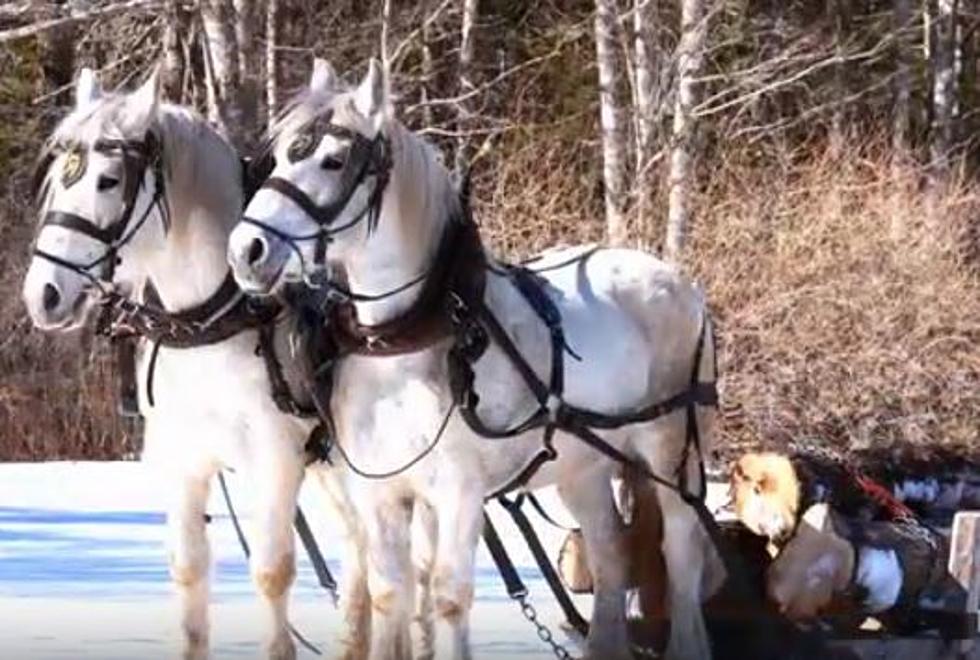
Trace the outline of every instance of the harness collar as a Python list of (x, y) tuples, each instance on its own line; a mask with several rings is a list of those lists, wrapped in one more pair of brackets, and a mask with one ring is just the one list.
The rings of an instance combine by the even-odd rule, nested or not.
[(447, 224), (430, 268), (425, 274), (394, 290), (405, 290), (411, 285), (422, 283), (422, 288), (414, 303), (397, 318), (375, 325), (362, 325), (357, 319), (354, 302), (364, 297), (355, 294), (334, 308), (331, 328), (338, 346), (342, 351), (364, 355), (387, 356), (415, 352), (454, 335), (452, 310), (457, 299), (470, 301), (482, 298), (485, 282), (485, 255), (476, 225), (469, 218), (451, 217)]

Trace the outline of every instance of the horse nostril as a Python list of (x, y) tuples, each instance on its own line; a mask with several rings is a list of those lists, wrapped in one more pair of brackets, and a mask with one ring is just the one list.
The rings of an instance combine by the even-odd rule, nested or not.
[(249, 265), (255, 265), (261, 261), (265, 255), (266, 247), (265, 241), (260, 238), (254, 238), (249, 246), (247, 257)]
[(44, 284), (42, 299), (45, 312), (52, 312), (58, 307), (61, 301), (61, 294), (57, 287), (49, 283)]

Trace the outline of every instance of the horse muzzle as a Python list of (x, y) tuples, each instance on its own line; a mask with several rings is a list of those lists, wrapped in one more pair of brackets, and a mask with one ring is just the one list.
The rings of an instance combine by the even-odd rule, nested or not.
[(290, 252), (287, 246), (275, 236), (270, 236), (260, 228), (246, 223), (240, 223), (234, 230), (229, 238), (228, 251), (228, 261), (238, 285), (248, 294), (271, 294), (281, 283), (283, 273), (289, 261)]
[(84, 288), (81, 284), (72, 282), (64, 278), (46, 277), (33, 266), (28, 272), (23, 291), (23, 299), (32, 322), (37, 329), (44, 331), (68, 331), (83, 324), (86, 317), (86, 297)]

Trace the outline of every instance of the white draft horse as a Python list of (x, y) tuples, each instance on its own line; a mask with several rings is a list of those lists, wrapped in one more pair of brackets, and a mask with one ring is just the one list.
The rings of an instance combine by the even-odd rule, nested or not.
[[(194, 308), (214, 295), (228, 275), (227, 240), (243, 206), (242, 164), (231, 146), (191, 110), (161, 102), (156, 73), (134, 93), (104, 95), (93, 72), (85, 69), (79, 79), (74, 110), (57, 126), (47, 147), (50, 157), (40, 208), (41, 223), (34, 256), (24, 282), (23, 296), (34, 324), (44, 331), (67, 331), (85, 323), (105, 287), (135, 295), (150, 281), (168, 313)], [(205, 525), (205, 510), (213, 475), (226, 466), (242, 472), (253, 497), (250, 570), (268, 622), (264, 648), (271, 658), (294, 658), (296, 651), (287, 623), (288, 592), (295, 575), (293, 521), (305, 464), (304, 447), (313, 422), (282, 413), (274, 404), (264, 360), (256, 354), (257, 331), (247, 330), (210, 345), (188, 348), (159, 348), (153, 378), (154, 403), (150, 404), (144, 386), (151, 360), (144, 349), (139, 360), (140, 408), (145, 418), (145, 459), (171, 483), (167, 508), (170, 571), (179, 596), (184, 658), (205, 658), (208, 651), (209, 548)], [(370, 613), (360, 552), (352, 551), (344, 596), (351, 655), (363, 655)], [(311, 470), (354, 537), (348, 541), (357, 547), (357, 526), (339, 483), (324, 464)]]
[[(374, 61), (363, 81), (352, 91), (327, 74), (294, 102), (273, 130), (276, 184), (260, 189), (230, 238), (229, 256), (237, 279), (246, 291), (268, 293), (288, 281), (322, 282), (325, 264), (353, 296), (357, 324), (378, 329), (410, 310), (434, 270), (442, 236), (461, 217), (459, 196), (434, 149), (394, 119), (383, 72)], [(413, 506), (433, 510), (436, 520), (436, 548), (432, 581), (439, 657), (469, 658), (468, 619), (474, 592), (474, 555), (481, 531), (483, 499), (508, 482), (535, 458), (543, 443), (540, 429), (504, 441), (480, 438), (454, 410), (446, 356), (453, 340), (446, 338), (414, 352), (385, 356), (355, 354), (344, 358), (336, 368), (332, 409), (339, 443), (353, 467), (365, 472), (398, 472), (383, 481), (348, 474), (348, 487), (367, 534), (372, 618), (371, 658), (407, 658), (412, 608), (410, 522)], [(686, 390), (694, 369), (701, 382), (714, 381), (713, 347), (703, 294), (674, 268), (645, 253), (626, 249), (599, 249), (563, 268), (560, 263), (587, 249), (555, 250), (533, 264), (545, 281), (547, 294), (560, 311), (568, 349), (578, 357), (564, 359), (565, 403), (609, 415), (626, 413)], [(623, 524), (614, 502), (611, 479), (621, 466), (561, 431), (553, 440), (558, 459), (545, 463), (526, 486), (532, 489), (552, 483), (582, 528), (596, 588), (587, 653), (595, 659), (630, 657), (626, 626)], [(701, 606), (707, 539), (695, 514), (675, 490), (657, 486), (664, 516), (663, 548), (669, 580), (669, 657), (702, 660), (711, 656)], [(501, 265), (488, 256), (483, 301), (540, 379), (547, 383), (552, 357), (550, 332)], [(686, 453), (686, 416), (682, 410), (655, 420), (600, 432), (610, 445), (661, 475), (684, 471), (692, 489), (701, 486), (696, 452)], [(479, 418), (490, 428), (506, 428), (523, 420), (540, 406), (513, 363), (494, 340), (474, 365)], [(701, 408), (697, 415), (705, 452), (714, 409)], [(699, 338), (706, 337), (700, 361), (695, 364)]]

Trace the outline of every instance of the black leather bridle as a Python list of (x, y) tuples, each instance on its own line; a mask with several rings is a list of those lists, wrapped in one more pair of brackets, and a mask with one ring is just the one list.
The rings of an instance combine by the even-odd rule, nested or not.
[[(286, 197), (295, 204), (318, 225), (316, 230), (305, 234), (292, 234), (273, 226), (266, 222), (245, 216), (242, 221), (260, 228), (282, 241), (299, 256), (304, 276), (309, 275), (299, 243), (316, 240), (314, 248), (314, 266), (319, 268), (325, 265), (326, 247), (333, 237), (357, 225), (367, 218), (369, 230), (373, 230), (377, 224), (392, 165), (390, 141), (381, 133), (370, 139), (345, 127), (326, 122), (318, 126), (323, 133), (350, 140), (351, 146), (341, 173), (340, 192), (334, 200), (320, 206), (305, 192), (289, 180), (279, 177), (271, 177), (259, 188), (272, 190)], [(375, 176), (375, 185), (364, 208), (350, 220), (339, 225), (333, 225), (347, 207), (355, 192), (368, 176)], [(312, 143), (311, 154), (319, 140)]]
[[(103, 281), (111, 281), (117, 264), (119, 250), (129, 242), (146, 222), (155, 208), (159, 208), (164, 224), (168, 224), (163, 175), (161, 146), (158, 139), (152, 132), (148, 132), (143, 140), (101, 139), (94, 143), (92, 150), (104, 154), (121, 154), (124, 162), (124, 186), (123, 197), (125, 205), (120, 216), (105, 227), (100, 226), (88, 218), (64, 211), (47, 211), (43, 219), (42, 226), (60, 226), (87, 236), (105, 245), (106, 249), (101, 255), (86, 263), (73, 262), (36, 247), (33, 254), (78, 274), (93, 282), (101, 291)], [(153, 171), (154, 187), (152, 199), (137, 221), (131, 223), (147, 169)], [(41, 168), (49, 167), (54, 157), (50, 157), (41, 162)], [(81, 149), (80, 145), (73, 145), (68, 149)], [(96, 268), (102, 266), (98, 274), (91, 272)]]

